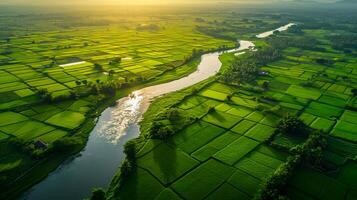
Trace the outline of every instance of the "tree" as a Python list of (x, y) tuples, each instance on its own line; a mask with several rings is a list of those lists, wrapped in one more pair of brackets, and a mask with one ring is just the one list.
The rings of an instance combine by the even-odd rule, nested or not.
[(131, 140), (127, 142), (124, 146), (124, 152), (126, 155), (128, 160), (132, 162), (135, 161), (136, 149), (136, 145), (134, 141), (135, 140)]
[(262, 86), (266, 91), (269, 87), (269, 83), (270, 85), (269, 81), (264, 81), (262, 85)]
[(174, 134), (175, 133), (172, 126), (170, 125), (168, 125), (160, 121), (154, 121), (152, 124), (150, 131), (151, 135), (152, 138), (157, 139), (165, 139)]
[(126, 178), (124, 177), (128, 177), (131, 173), (133, 171), (134, 167), (132, 163), (126, 159), (123, 162), (121, 168), (120, 166), (121, 177)]
[(114, 70), (110, 70), (108, 73), (109, 76), (113, 76), (115, 73), (115, 71)]
[(72, 151), (75, 148), (81, 145), (83, 145), (82, 144), (81, 140), (75, 137), (66, 137), (59, 139), (54, 142), (53, 143), (51, 148), (50, 151), (57, 153)]
[(122, 59), (121, 57), (116, 57), (112, 59), (109, 63), (111, 65), (117, 64), (121, 63)]
[(305, 135), (307, 131), (306, 124), (305, 126), (304, 122), (299, 119), (295, 116), (293, 116), (289, 114), (280, 121), (278, 125), (278, 131), (284, 134), (301, 135)]
[(353, 95), (353, 96), (357, 96), (357, 88), (353, 88), (351, 91)]
[(89, 84), (88, 83), (88, 81), (86, 80), (84, 80), (81, 82), (85, 85)]
[(102, 65), (101, 65), (97, 63), (94, 64), (94, 69), (101, 72), (103, 71), (103, 69)]
[(180, 114), (178, 110), (179, 109), (173, 108), (171, 109), (169, 109), (166, 114), (168, 119), (171, 121), (175, 121), (180, 119)]
[(75, 82), (77, 86), (79, 86), (83, 83), (81, 81), (77, 80)]
[(51, 93), (45, 88), (40, 88), (38, 91), (38, 93), (42, 99), (48, 102), (52, 101), (51, 100)]
[(234, 83), (241, 82), (249, 82), (253, 81), (257, 77), (259, 70), (255, 62), (251, 61), (246, 61), (236, 60), (224, 74), (223, 73), (222, 79), (226, 82)]
[(105, 191), (101, 188), (97, 188), (93, 189), (91, 198), (89, 199), (92, 200), (105, 200)]

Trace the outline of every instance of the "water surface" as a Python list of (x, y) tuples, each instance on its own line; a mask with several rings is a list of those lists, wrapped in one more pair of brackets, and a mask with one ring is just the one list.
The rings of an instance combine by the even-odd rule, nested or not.
[[(103, 112), (99, 118), (95, 127), (90, 134), (90, 136), (85, 148), (76, 156), (69, 159), (53, 172), (48, 177), (28, 191), (21, 199), (38, 200), (76, 200), (85, 198), (90, 196), (92, 189), (96, 187), (107, 187), (115, 173), (125, 156), (123, 152), (123, 146), (128, 141), (139, 136), (140, 130), (138, 123), (154, 98), (172, 92), (186, 88), (202, 81), (216, 74), (222, 66), (219, 57), (223, 52), (220, 51), (203, 55), (196, 71), (189, 75), (180, 79), (171, 82), (144, 88), (134, 92), (129, 96), (119, 99), (116, 106), (108, 108)], [(253, 49), (254, 45), (251, 41), (239, 40), (240, 47), (226, 52), (240, 54), (245, 50)]]

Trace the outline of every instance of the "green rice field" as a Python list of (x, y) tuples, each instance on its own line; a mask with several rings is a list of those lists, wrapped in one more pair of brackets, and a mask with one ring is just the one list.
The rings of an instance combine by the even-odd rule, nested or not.
[[(132, 175), (126, 176), (120, 184), (116, 177), (109, 188), (110, 199), (129, 199), (128, 193), (140, 194), (147, 189), (144, 185), (155, 186), (155, 196), (136, 196), (135, 199), (252, 199), (256, 197), (267, 178), (275, 172), (292, 154), (289, 149), (304, 142), (306, 138), (297, 136), (285, 135), (275, 133), (279, 121), (286, 113), (294, 114), (312, 129), (321, 130), (327, 141), (327, 146), (323, 151), (323, 159), (321, 168), (315, 168), (306, 163), (300, 164), (294, 171), (284, 188), (288, 199), (357, 199), (356, 183), (357, 125), (356, 97), (351, 92), (357, 85), (357, 76), (351, 72), (357, 70), (357, 59), (333, 48), (326, 38), (332, 31), (324, 29), (322, 34), (317, 33), (317, 29), (302, 29), (305, 37), (313, 37), (325, 47), (323, 51), (293, 47), (284, 49), (282, 57), (278, 60), (261, 67), (268, 75), (259, 76), (252, 85), (259, 87), (260, 83), (266, 81), (270, 84), (264, 91), (255, 92), (246, 87), (240, 87), (215, 79), (206, 84), (193, 94), (187, 92), (185, 98), (170, 106), (193, 115), (197, 120), (166, 140), (142, 139), (137, 141), (136, 167)], [(147, 133), (150, 122), (158, 106), (176, 94), (170, 94), (153, 103), (141, 124), (142, 132)], [(224, 67), (234, 60), (234, 54), (224, 54), (220, 57)], [(335, 60), (333, 65), (318, 64), (314, 61), (320, 58)], [(282, 37), (298, 37), (292, 32), (278, 34)], [(130, 184), (134, 182), (138, 183), (137, 188)], [(136, 175), (145, 172), (145, 176)], [(262, 40), (255, 43), (261, 44)]]

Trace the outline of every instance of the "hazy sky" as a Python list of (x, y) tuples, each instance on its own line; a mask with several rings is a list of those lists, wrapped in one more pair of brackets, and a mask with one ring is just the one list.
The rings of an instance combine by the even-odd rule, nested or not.
[[(267, 4), (268, 3), (290, 1), (296, 1), (294, 0), (0, 0), (0, 4), (23, 4), (38, 5), (61, 4), (83, 4), (90, 5), (97, 4), (101, 5), (114, 4), (159, 4), (180, 3), (216, 3), (223, 2), (246, 3), (263, 3)], [(335, 0), (301, 0), (304, 1), (309, 1), (326, 2), (337, 1)]]

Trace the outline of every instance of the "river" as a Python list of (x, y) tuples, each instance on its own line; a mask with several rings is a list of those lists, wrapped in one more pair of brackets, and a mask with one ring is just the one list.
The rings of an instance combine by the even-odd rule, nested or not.
[[(130, 95), (118, 100), (116, 106), (107, 108), (100, 116), (95, 127), (90, 134), (86, 147), (77, 155), (69, 159), (42, 181), (33, 187), (19, 199), (38, 200), (64, 200), (77, 200), (89, 197), (93, 188), (98, 187), (106, 188), (110, 182), (125, 156), (123, 152), (123, 147), (126, 142), (139, 136), (140, 130), (138, 123), (145, 112), (148, 108), (152, 100), (159, 96), (186, 88), (202, 81), (216, 74), (222, 65), (218, 57), (225, 52), (221, 51), (202, 55), (201, 60), (196, 71), (187, 76), (177, 80), (170, 82), (145, 88), (134, 92)], [(254, 48), (254, 44), (251, 41), (239, 40), (239, 48), (227, 51), (233, 53), (237, 51), (239, 56), (244, 51)], [(269, 34), (265, 34), (265, 37), (272, 35), (274, 31)]]

